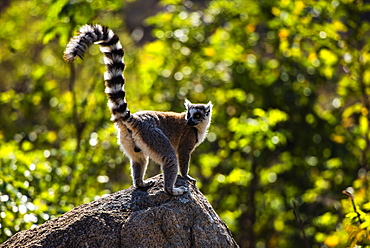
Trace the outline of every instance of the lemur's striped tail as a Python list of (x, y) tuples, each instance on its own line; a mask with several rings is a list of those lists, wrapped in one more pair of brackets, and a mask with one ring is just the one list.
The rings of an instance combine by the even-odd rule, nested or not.
[(105, 86), (106, 86), (105, 91), (109, 98), (108, 104), (112, 115), (111, 120), (116, 121), (120, 119), (124, 120), (128, 119), (131, 115), (126, 103), (124, 87), (125, 80), (123, 76), (123, 71), (125, 67), (123, 60), (124, 51), (117, 35), (109, 28), (98, 25), (84, 25), (79, 30), (78, 34), (72, 38), (68, 44), (64, 53), (64, 59), (68, 62), (73, 62), (77, 56), (83, 58), (84, 54), (88, 47), (94, 43), (100, 45), (100, 49), (104, 56), (104, 60), (107, 70), (104, 74)]

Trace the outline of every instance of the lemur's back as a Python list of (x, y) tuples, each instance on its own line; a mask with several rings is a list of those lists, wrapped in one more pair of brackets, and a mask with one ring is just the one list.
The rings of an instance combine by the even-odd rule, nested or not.
[[(160, 129), (170, 141), (173, 147), (177, 149), (182, 138), (187, 139), (187, 142), (194, 142), (194, 147), (197, 142), (198, 130), (194, 127), (187, 125), (186, 116), (185, 112), (181, 113), (171, 112), (149, 111), (141, 111), (132, 115), (139, 121), (142, 128), (149, 127), (147, 128), (154, 127)], [(131, 127), (127, 126), (129, 129)]]

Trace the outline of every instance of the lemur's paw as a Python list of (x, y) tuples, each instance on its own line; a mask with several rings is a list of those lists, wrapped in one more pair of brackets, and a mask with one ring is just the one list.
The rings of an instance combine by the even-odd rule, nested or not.
[(144, 188), (153, 186), (155, 183), (155, 182), (150, 180), (148, 181), (143, 181), (139, 183), (136, 183), (135, 186), (139, 188)]
[(172, 195), (181, 195), (187, 192), (188, 192), (188, 188), (185, 187), (185, 186), (181, 186), (179, 187), (175, 187), (171, 189), (166, 189), (166, 192)]
[(196, 179), (188, 175), (185, 177), (184, 178), (186, 179), (193, 182), (196, 182)]

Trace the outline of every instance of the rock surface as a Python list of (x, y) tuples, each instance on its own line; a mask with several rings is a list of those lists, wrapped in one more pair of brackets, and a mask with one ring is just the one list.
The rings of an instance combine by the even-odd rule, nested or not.
[(179, 177), (175, 185), (187, 185), (191, 192), (180, 196), (170, 196), (163, 190), (163, 176), (159, 175), (150, 179), (156, 183), (152, 187), (145, 189), (139, 189), (131, 187), (75, 208), (59, 217), (51, 220), (35, 228), (19, 232), (3, 243), (0, 247), (97, 247), (101, 248), (106, 247), (217, 247), (238, 247), (225, 223), (221, 220), (205, 197), (194, 184)]

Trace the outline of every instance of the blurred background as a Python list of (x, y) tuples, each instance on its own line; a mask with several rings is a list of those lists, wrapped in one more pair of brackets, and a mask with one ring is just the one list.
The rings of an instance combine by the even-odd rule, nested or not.
[[(238, 244), (243, 248), (294, 247), (365, 247), (369, 244), (370, 208), (369, 182), (370, 136), (369, 124), (370, 114), (370, 8), (369, 1), (353, 0), (267, 0), (130, 0), (1, 0), (0, 9), (0, 243), (16, 233), (54, 218), (79, 205), (132, 185), (128, 160), (119, 149), (104, 92), (102, 56), (97, 46), (91, 46), (83, 61), (79, 60), (71, 67), (62, 60), (63, 52), (70, 37), (85, 23), (97, 23), (108, 26), (118, 34), (125, 49), (127, 102), (132, 113), (141, 110), (184, 111), (184, 97), (193, 102), (214, 102), (213, 119), (207, 139), (193, 154), (189, 174), (196, 178), (198, 186), (230, 229)], [(160, 165), (151, 164), (146, 177), (160, 173)]]

